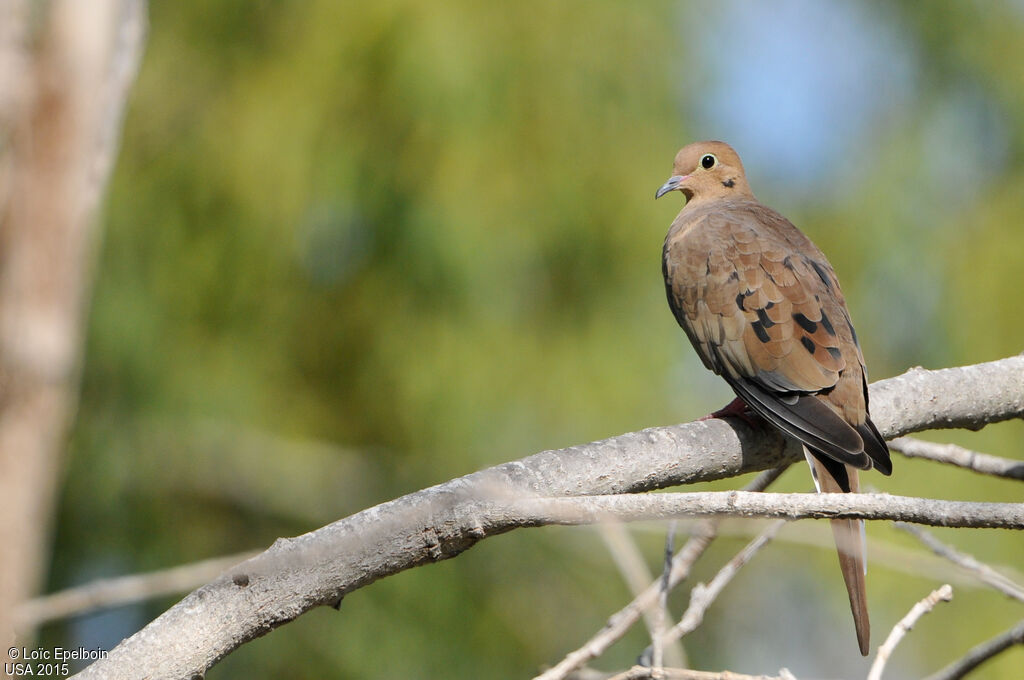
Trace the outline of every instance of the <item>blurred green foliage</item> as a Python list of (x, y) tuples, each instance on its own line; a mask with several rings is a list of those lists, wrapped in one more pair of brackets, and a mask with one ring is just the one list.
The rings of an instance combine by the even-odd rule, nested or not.
[[(81, 400), (55, 534), (52, 589), (98, 576), (155, 569), (269, 544), (406, 492), (527, 454), (702, 415), (726, 402), (729, 390), (701, 367), (665, 305), (659, 258), (663, 234), (682, 202), (675, 197), (652, 201), (679, 145), (723, 133), (699, 127), (687, 112), (699, 107), (710, 64), (727, 56), (681, 38), (701, 22), (701, 4), (587, 2), (220, 2), (152, 2), (150, 39), (109, 195), (89, 326)], [(913, 64), (913, 91), (869, 128), (840, 168), (842, 180), (811, 195), (758, 192), (762, 200), (783, 210), (829, 253), (845, 287), (874, 380), (919, 364), (932, 367), (979, 362), (1021, 352), (1024, 318), (1012, 293), (1024, 272), (1024, 44), (1019, 3), (868, 4), (874, 20), (895, 27)], [(339, 612), (317, 611), (236, 652), (214, 669), (209, 677), (526, 677), (582, 642), (629, 596), (593, 530), (551, 528), (493, 538), (456, 560), (388, 578), (346, 598)], [(784, 544), (747, 569), (689, 646), (697, 668), (864, 675), (831, 551)], [(913, 676), (933, 669), (1020, 618), (1020, 606), (967, 586), (920, 624), (894, 661), (895, 675)], [(1016, 486), (898, 458), (893, 478), (867, 480), (888, 492), (955, 498), (1021, 500)], [(900, 616), (939, 582), (888, 564), (873, 566), (870, 595), (877, 644)], [(47, 627), (46, 641), (111, 646), (171, 604), (165, 601)], [(1024, 563), (1021, 537), (980, 531), (941, 535), (995, 563)], [(941, 438), (1017, 458), (1024, 428), (1016, 423)], [(784, 187), (785, 167), (744, 154), (754, 186)], [(646, 642), (637, 630), (597, 665), (627, 667)], [(1016, 678), (1024, 657), (1018, 650), (986, 668), (986, 678)], [(706, 579), (741, 543), (725, 539), (695, 576)], [(663, 533), (656, 527), (636, 535), (655, 569)], [(727, 47), (728, 12), (705, 26)], [(910, 539), (877, 525), (871, 538), (910, 546)], [(782, 488), (804, 490), (805, 470), (793, 470)]]

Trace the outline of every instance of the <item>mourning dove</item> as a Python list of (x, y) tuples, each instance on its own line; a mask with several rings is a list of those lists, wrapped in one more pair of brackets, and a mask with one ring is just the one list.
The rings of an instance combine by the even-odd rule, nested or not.
[[(716, 415), (739, 412), (745, 406), (781, 431), (801, 441), (819, 492), (858, 492), (858, 471), (874, 468), (888, 476), (892, 469), (888, 447), (869, 417), (867, 379), (863, 356), (835, 273), (823, 253), (785, 217), (758, 202), (750, 188), (738, 154), (726, 143), (711, 141), (687, 145), (675, 156), (673, 176), (658, 189), (655, 198), (678, 189), (688, 200), (668, 231), (663, 248), (663, 269), (669, 305), (706, 367), (725, 378), (739, 398)], [(865, 587), (866, 564), (862, 521), (832, 520), (832, 528), (849, 597), (861, 654), (868, 655), (870, 630)]]

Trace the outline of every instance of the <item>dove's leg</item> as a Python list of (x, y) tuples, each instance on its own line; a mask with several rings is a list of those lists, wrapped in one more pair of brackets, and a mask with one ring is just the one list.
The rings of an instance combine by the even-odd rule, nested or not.
[(753, 412), (741, 398), (737, 397), (731, 402), (722, 408), (698, 419), (698, 422), (716, 418), (735, 417), (742, 420), (752, 427), (758, 427), (764, 423), (763, 419)]

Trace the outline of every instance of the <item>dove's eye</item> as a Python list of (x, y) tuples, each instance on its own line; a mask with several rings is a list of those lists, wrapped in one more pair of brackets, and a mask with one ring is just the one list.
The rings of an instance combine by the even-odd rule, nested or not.
[(702, 157), (700, 162), (701, 166), (705, 169), (710, 169), (714, 167), (717, 162), (717, 158), (712, 154), (707, 154)]

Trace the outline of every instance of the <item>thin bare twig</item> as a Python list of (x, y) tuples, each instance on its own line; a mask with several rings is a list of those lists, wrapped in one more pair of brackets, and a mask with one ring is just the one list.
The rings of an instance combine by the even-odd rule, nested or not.
[[(623, 637), (648, 609), (656, 604), (660, 593), (660, 582), (655, 582), (625, 607), (611, 616), (602, 628), (582, 646), (566, 655), (559, 663), (537, 676), (534, 680), (563, 680), (574, 670), (581, 667), (589, 661), (600, 656), (613, 644)], [(717, 535), (717, 528), (721, 520), (714, 518), (700, 521), (694, 527), (690, 538), (673, 559), (669, 577), (669, 591), (687, 578), (694, 563), (700, 558)], [(749, 491), (760, 492), (767, 488), (778, 479), (787, 468), (788, 464), (761, 473), (744, 488)]]
[[(868, 537), (872, 567), (879, 566), (891, 571), (939, 582), (948, 582), (956, 589), (980, 589), (990, 587), (959, 566), (930, 552), (922, 551), (914, 546), (904, 545), (872, 535)], [(775, 543), (785, 543), (800, 547), (822, 549), (834, 554), (835, 546), (830, 527), (824, 523), (805, 524), (797, 531), (790, 531), (776, 537)], [(758, 534), (764, 524), (759, 520), (736, 520), (719, 526), (718, 537), (742, 538), (749, 540)], [(1015, 583), (1024, 583), (1024, 573), (1005, 563), (996, 566), (1000, 573)], [(641, 525), (635, 531), (647, 532), (654, 531), (653, 527)]]
[[(612, 521), (598, 525), (600, 533), (633, 598), (639, 595), (653, 579), (639, 549), (625, 526), (621, 522)], [(644, 614), (645, 624), (653, 639), (664, 627), (664, 616), (653, 610), (647, 610)], [(680, 644), (668, 650), (669, 665), (682, 665), (684, 656)]]
[(255, 556), (257, 552), (247, 552), (198, 562), (144, 574), (136, 574), (100, 580), (39, 597), (24, 603), (15, 609), (15, 624), (23, 630), (32, 629), (48, 621), (62, 619), (100, 609), (134, 603), (189, 590), (213, 579), (231, 567)]
[[(609, 647), (623, 637), (645, 612), (657, 603), (660, 591), (660, 580), (652, 583), (648, 588), (625, 607), (610, 617), (602, 628), (596, 633), (582, 646), (566, 655), (559, 663), (540, 674), (533, 680), (564, 680), (571, 672), (603, 654)], [(693, 564), (704, 552), (716, 536), (714, 526), (719, 520), (703, 520), (695, 526), (690, 538), (674, 559), (670, 576), (671, 588), (688, 577)]]
[(695, 630), (701, 623), (707, 610), (740, 569), (744, 566), (765, 546), (770, 542), (787, 521), (780, 520), (771, 524), (756, 538), (745, 547), (720, 570), (707, 585), (699, 584), (693, 588), (689, 605), (679, 622), (668, 631), (664, 641), (674, 641)]
[(901, 522), (894, 522), (896, 527), (913, 535), (939, 556), (947, 559), (973, 574), (981, 581), (1010, 597), (1024, 602), (1024, 588), (991, 567), (979, 561), (971, 555), (961, 552), (939, 540), (922, 528)]
[[(721, 672), (713, 672), (676, 668), (663, 668), (660, 677), (666, 680), (797, 680), (787, 669), (781, 669), (778, 676), (758, 675), (754, 676), (727, 671)], [(635, 666), (628, 670), (610, 677), (606, 680), (646, 680), (656, 678), (654, 669), (644, 666)]]
[(518, 498), (505, 501), (481, 501), (476, 507), (471, 503), (470, 508), (506, 529), (526, 526), (573, 525), (593, 524), (613, 518), (622, 521), (658, 520), (685, 517), (733, 517), (795, 520), (800, 519), (828, 519), (899, 520), (932, 526), (1024, 530), (1024, 503), (1002, 503), (954, 501), (879, 494), (755, 493), (743, 491), (731, 491), (538, 498)]
[(908, 457), (926, 459), (956, 466), (982, 474), (1024, 481), (1024, 461), (1013, 460), (973, 451), (950, 443), (940, 444), (905, 436), (889, 441), (890, 447)]
[(659, 605), (657, 609), (657, 615), (658, 625), (652, 635), (652, 666), (657, 669), (661, 669), (664, 665), (662, 639), (665, 632), (669, 617), (668, 604), (668, 597), (673, 556), (675, 551), (674, 542), (676, 527), (676, 522), (672, 520), (669, 524), (666, 538), (659, 596)]
[(879, 648), (866, 680), (880, 680), (886, 664), (895, 648), (903, 638), (923, 615), (929, 612), (941, 601), (952, 601), (952, 588), (949, 584), (945, 584), (914, 605), (905, 617), (899, 621), (890, 633), (886, 640)]
[(979, 666), (993, 657), (1015, 645), (1024, 645), (1024, 620), (1020, 620), (1014, 627), (995, 637), (974, 647), (962, 658), (929, 676), (924, 680), (959, 680)]

